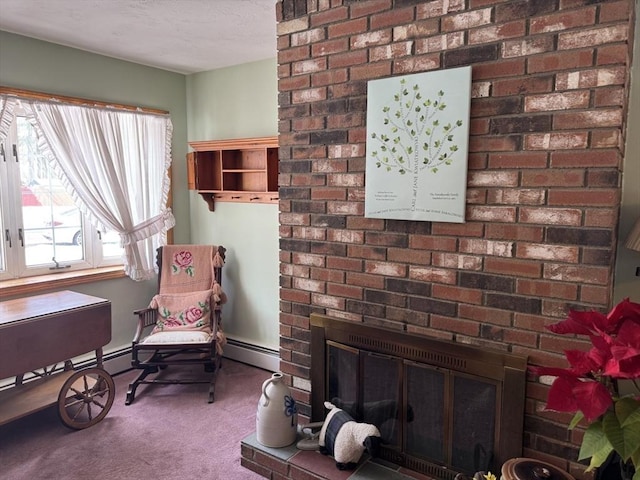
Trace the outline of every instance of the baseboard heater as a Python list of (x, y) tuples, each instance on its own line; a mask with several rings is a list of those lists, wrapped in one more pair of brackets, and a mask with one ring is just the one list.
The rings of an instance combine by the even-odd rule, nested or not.
[[(224, 357), (258, 367), (273, 372), (279, 370), (279, 365), (280, 359), (277, 351), (232, 339), (228, 339), (228, 343), (224, 348)], [(103, 354), (103, 367), (112, 375), (122, 373), (131, 369), (131, 346), (127, 346)], [(97, 361), (94, 354), (87, 354), (87, 355), (72, 359), (73, 365), (75, 370), (89, 368), (97, 366)], [(14, 386), (14, 378), (0, 380), (0, 391)], [(23, 380), (25, 382), (38, 377), (37, 375), (26, 373)], [(58, 366), (61, 370), (65, 365), (62, 361)]]
[[(131, 347), (125, 347), (103, 354), (103, 368), (113, 375), (123, 372), (131, 368)], [(94, 353), (85, 355), (71, 359), (74, 370), (97, 367), (97, 360)], [(29, 372), (25, 372), (23, 379), (24, 383), (40, 378), (44, 369), (37, 369), (38, 374)], [(11, 388), (15, 385), (14, 377), (0, 380), (0, 391)], [(64, 361), (60, 361), (56, 366), (47, 366), (48, 372), (51, 373), (64, 369)], [(55, 370), (51, 371), (52, 367)]]
[(228, 339), (224, 349), (224, 357), (251, 365), (270, 371), (274, 372), (279, 370), (280, 359), (278, 351), (240, 341), (233, 339)]
[[(223, 357), (238, 361), (270, 371), (278, 371), (280, 359), (278, 351), (255, 345), (233, 339), (228, 339), (224, 349)], [(131, 369), (131, 347), (126, 347), (108, 353), (104, 355), (104, 367), (110, 374), (116, 374)], [(78, 368), (82, 368), (96, 365), (95, 356), (73, 364)]]

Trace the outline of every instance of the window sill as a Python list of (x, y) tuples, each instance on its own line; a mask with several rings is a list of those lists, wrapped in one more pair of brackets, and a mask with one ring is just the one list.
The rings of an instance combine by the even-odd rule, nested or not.
[(87, 270), (29, 277), (11, 280), (0, 281), (0, 297), (16, 296), (35, 293), (44, 290), (64, 288), (76, 285), (105, 280), (120, 278), (124, 278), (126, 275), (123, 269), (122, 265)]

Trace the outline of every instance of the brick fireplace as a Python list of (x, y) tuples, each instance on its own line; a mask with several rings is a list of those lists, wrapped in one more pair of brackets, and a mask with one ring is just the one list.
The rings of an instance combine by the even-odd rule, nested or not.
[[(280, 254), (280, 363), (297, 400), (301, 418), (312, 416), (312, 385), (311, 314), (321, 314), (348, 321), (527, 357), (530, 364), (564, 366), (563, 348), (586, 348), (581, 340), (558, 337), (543, 327), (564, 317), (569, 308), (608, 310), (611, 304), (621, 190), (634, 12), (634, 1), (538, 0), (279, 0), (276, 5), (278, 15)], [(364, 206), (367, 85), (368, 80), (468, 65), (472, 66), (472, 92), (465, 224), (364, 218)], [(567, 431), (570, 416), (544, 410), (548, 386), (528, 377), (524, 405), (523, 455), (552, 463), (579, 478), (588, 478), (576, 457), (584, 428)]]
[(458, 472), (472, 477), (476, 471), (498, 471), (507, 460), (522, 455), (526, 358), (504, 352), (430, 338), (333, 318), (323, 315), (311, 314), (312, 391), (313, 421), (322, 421), (325, 414), (324, 401), (328, 400), (358, 421), (376, 425), (381, 433), (382, 443), (379, 458), (429, 476), (446, 480), (454, 480)]

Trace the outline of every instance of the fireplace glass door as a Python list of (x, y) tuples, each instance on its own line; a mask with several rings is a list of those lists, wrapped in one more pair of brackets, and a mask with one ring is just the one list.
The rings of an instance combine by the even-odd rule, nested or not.
[(432, 460), (439, 463), (444, 463), (446, 459), (445, 452), (445, 446), (447, 442), (445, 425), (445, 391), (447, 379), (443, 372), (437, 370), (437, 369), (414, 363), (407, 363), (406, 368), (406, 392), (408, 416), (407, 415), (406, 453), (412, 456)]
[(362, 350), (327, 341), (327, 384), (328, 400), (351, 415), (355, 420), (376, 425), (381, 432), (383, 448), (392, 453), (392, 458), (398, 455), (434, 463), (469, 473), (489, 469), (494, 451), (498, 383), (489, 379), (481, 379), (447, 369)]

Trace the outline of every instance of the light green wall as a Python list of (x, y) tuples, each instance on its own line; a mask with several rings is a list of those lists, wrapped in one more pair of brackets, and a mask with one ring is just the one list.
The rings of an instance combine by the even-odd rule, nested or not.
[(191, 75), (187, 76), (187, 119), (189, 141), (269, 136), (277, 135), (278, 130), (277, 91), (277, 66), (275, 58)]
[[(228, 293), (229, 301), (223, 312), (224, 330), (229, 338), (273, 350), (279, 349), (279, 290), (278, 205), (268, 204), (216, 203), (214, 212), (209, 211), (205, 202), (196, 192), (191, 192), (191, 237), (193, 242), (221, 244), (227, 248), (227, 262), (223, 271), (223, 288)], [(189, 141), (271, 136), (277, 135), (277, 67), (275, 59), (265, 60), (187, 76), (188, 134)]]
[[(118, 60), (20, 36), (0, 31), (0, 85), (9, 87), (115, 103), (142, 106), (170, 111), (173, 127), (173, 177), (175, 186), (173, 190), (173, 210), (176, 217), (175, 241), (185, 243), (189, 241), (189, 196), (186, 186), (186, 169), (184, 158), (187, 150), (186, 123), (186, 77), (182, 75)], [(135, 319), (132, 313), (134, 309), (145, 307), (156, 290), (156, 281), (135, 282), (127, 278), (78, 285), (72, 289), (87, 294), (109, 299), (112, 304), (112, 341), (105, 349), (105, 353), (124, 347), (130, 347), (135, 329)]]
[(625, 158), (622, 185), (622, 201), (620, 218), (618, 246), (614, 282), (614, 303), (625, 298), (629, 298), (633, 301), (640, 302), (640, 277), (636, 276), (636, 269), (640, 267), (640, 253), (626, 248), (624, 244), (635, 222), (640, 220), (640, 143), (638, 139), (640, 135), (640, 22), (636, 22), (635, 27), (634, 60), (631, 71), (630, 94), (626, 140)]

